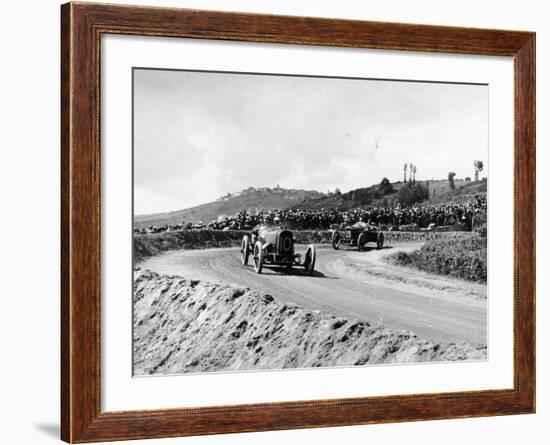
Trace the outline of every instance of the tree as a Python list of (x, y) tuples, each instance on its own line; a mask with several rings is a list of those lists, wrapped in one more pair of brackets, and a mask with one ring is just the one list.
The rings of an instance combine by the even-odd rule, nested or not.
[(337, 195), (341, 195), (341, 190), (338, 188), (336, 188), (334, 193)]
[(402, 206), (410, 206), (416, 203), (421, 202), (429, 198), (429, 189), (425, 187), (420, 184), (413, 184), (410, 182), (400, 188), (397, 197), (397, 199)]
[(406, 183), (407, 181), (407, 171), (408, 165), (409, 164), (405, 163), (403, 169), (404, 173), (404, 177), (403, 182)]
[(373, 195), (370, 189), (366, 188), (361, 188), (351, 191), (351, 199), (356, 202), (362, 204), (368, 204), (372, 201)]
[(413, 167), (414, 167), (412, 163), (412, 161), (409, 165), (409, 182), (412, 182)]
[(484, 165), (482, 161), (478, 160), (474, 160), (473, 164), (474, 166), (475, 175), (474, 175), (476, 183), (479, 179), (479, 174), (482, 170), (483, 172)]
[(417, 169), (416, 165), (412, 165), (412, 183), (415, 184), (416, 178), (415, 179)]
[(451, 172), (448, 173), (448, 177), (449, 185), (450, 189), (453, 190), (455, 189), (454, 177), (456, 176), (456, 173), (451, 171)]
[(381, 181), (378, 187), (379, 192), (383, 195), (386, 195), (394, 192), (394, 190), (393, 186), (388, 178), (384, 177)]

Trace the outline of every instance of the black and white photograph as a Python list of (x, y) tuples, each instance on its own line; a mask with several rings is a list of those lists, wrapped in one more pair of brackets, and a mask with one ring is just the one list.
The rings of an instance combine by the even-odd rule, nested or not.
[(134, 376), (427, 363), (483, 361), (488, 359), (487, 322), (487, 250), (489, 87), (485, 84), (229, 72), (172, 70), (143, 67), (133, 69), (133, 372)]

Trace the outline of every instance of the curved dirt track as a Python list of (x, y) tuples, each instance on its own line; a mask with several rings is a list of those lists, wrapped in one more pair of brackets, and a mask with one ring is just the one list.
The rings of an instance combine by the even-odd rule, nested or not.
[[(239, 248), (227, 248), (169, 251), (142, 261), (138, 266), (158, 273), (249, 287), (272, 295), (281, 301), (297, 304), (307, 308), (340, 316), (356, 318), (380, 324), (390, 328), (411, 330), (417, 334), (437, 341), (454, 342), (465, 341), (469, 343), (486, 345), (486, 299), (476, 297), (483, 293), (484, 286), (428, 275), (386, 264), (380, 258), (394, 251), (418, 248), (418, 243), (399, 243), (390, 248), (360, 252), (349, 250), (334, 250), (328, 245), (318, 245), (316, 271), (313, 276), (306, 276), (299, 267), (288, 271), (282, 268), (264, 268), (262, 275), (255, 274), (251, 265), (245, 267), (240, 263)], [(305, 246), (297, 246), (297, 251), (305, 252)]]

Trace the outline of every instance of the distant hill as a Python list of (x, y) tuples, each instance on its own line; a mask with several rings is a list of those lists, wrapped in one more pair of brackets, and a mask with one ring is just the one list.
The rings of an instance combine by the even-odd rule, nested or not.
[[(186, 209), (170, 212), (147, 215), (139, 215), (134, 218), (134, 227), (139, 228), (151, 225), (161, 226), (168, 224), (179, 224), (184, 221), (194, 223), (201, 221), (205, 224), (216, 219), (220, 216), (231, 216), (243, 210), (270, 209), (282, 209), (291, 208), (305, 210), (318, 210), (326, 208), (348, 209), (369, 206), (385, 206), (397, 203), (397, 194), (404, 182), (395, 182), (390, 184), (395, 191), (387, 194), (380, 193), (378, 184), (341, 193), (323, 193), (316, 191), (276, 188), (250, 188), (234, 194), (229, 194), (209, 203)], [(429, 188), (430, 198), (420, 204), (425, 205), (466, 201), (470, 199), (476, 194), (487, 194), (487, 181), (466, 181), (462, 179), (455, 179), (455, 190), (451, 190), (447, 179), (440, 180), (425, 180), (416, 182)]]
[(251, 187), (240, 192), (226, 195), (213, 202), (186, 209), (170, 212), (147, 215), (139, 215), (134, 218), (134, 227), (138, 228), (150, 225), (161, 226), (167, 224), (180, 224), (182, 221), (196, 223), (200, 221), (207, 223), (223, 215), (230, 216), (244, 210), (249, 210), (253, 211), (257, 208), (270, 209), (279, 209), (292, 207), (305, 200), (318, 199), (328, 195), (317, 191), (296, 189), (286, 189), (278, 187), (272, 188), (255, 188)]
[[(382, 194), (379, 189), (379, 184), (353, 190), (339, 194), (333, 194), (306, 200), (292, 207), (296, 209), (309, 210), (316, 210), (332, 208), (344, 209), (348, 209), (367, 206), (380, 206), (391, 205), (393, 201), (397, 201), (397, 193), (404, 183), (402, 181), (391, 183), (394, 193)], [(455, 190), (452, 190), (447, 179), (439, 180), (425, 180), (416, 182), (428, 187), (430, 195), (429, 199), (420, 204), (427, 205), (454, 202), (462, 202), (470, 199), (476, 194), (486, 194), (487, 190), (487, 181), (466, 181), (462, 179), (455, 179)]]

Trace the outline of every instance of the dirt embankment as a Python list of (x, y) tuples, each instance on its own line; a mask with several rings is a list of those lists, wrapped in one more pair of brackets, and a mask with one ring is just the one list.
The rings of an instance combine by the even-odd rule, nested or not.
[[(243, 236), (250, 233), (242, 230), (226, 231), (204, 230), (182, 230), (184, 231), (164, 232), (149, 234), (140, 234), (134, 235), (133, 244), (135, 263), (168, 250), (212, 248), (219, 247), (232, 247), (240, 245)], [(384, 233), (386, 244), (398, 241), (423, 241), (435, 239), (466, 238), (473, 236), (470, 232), (401, 232), (389, 231)], [(325, 230), (320, 231), (309, 230), (305, 231), (292, 231), (298, 244), (323, 243), (331, 243), (332, 232)]]
[(158, 233), (134, 235), (133, 241), (134, 261), (136, 263), (144, 259), (168, 250), (209, 248), (220, 247), (230, 247), (239, 245), (244, 234), (249, 233), (242, 231), (225, 231), (203, 230), (183, 230), (185, 231), (162, 232)]
[[(230, 231), (208, 230), (182, 230), (184, 231), (164, 232), (149, 234), (136, 234), (133, 241), (134, 259), (136, 263), (148, 257), (156, 255), (164, 251), (182, 249), (198, 249), (222, 247), (232, 247), (239, 246), (242, 240), (243, 236), (251, 233), (248, 231), (236, 230)], [(331, 234), (327, 231), (294, 231), (294, 236), (298, 244), (323, 243), (330, 242), (330, 238)]]
[(433, 361), (477, 360), (486, 359), (487, 349), (483, 346), (474, 346), (464, 343), (439, 343), (421, 338), (408, 331), (395, 331), (362, 321), (333, 316), (276, 301), (272, 296), (243, 288), (185, 279), (180, 277), (159, 275), (153, 272), (136, 270), (134, 284), (134, 371), (136, 375), (182, 373), (212, 371), (274, 369), (328, 366), (344, 366), (383, 363), (399, 363)]

